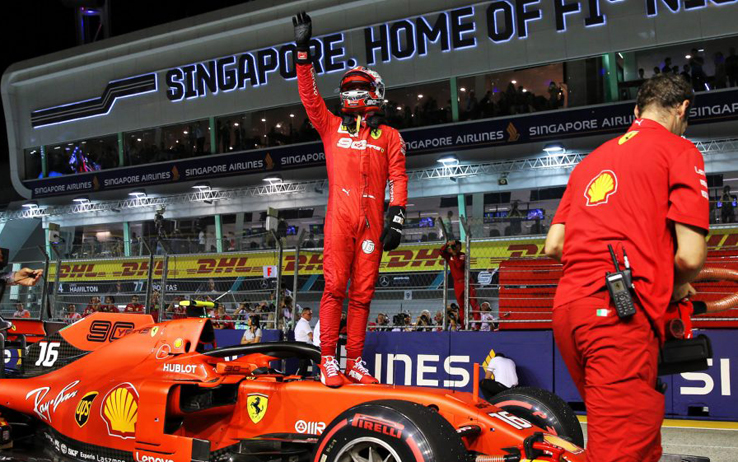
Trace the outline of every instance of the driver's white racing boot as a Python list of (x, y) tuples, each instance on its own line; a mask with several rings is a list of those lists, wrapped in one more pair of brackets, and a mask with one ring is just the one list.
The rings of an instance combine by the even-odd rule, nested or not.
[(334, 356), (322, 356), (319, 366), (321, 383), (329, 387), (334, 388), (340, 387), (344, 384), (345, 378), (341, 373), (339, 364)]
[(376, 384), (380, 382), (372, 376), (366, 368), (364, 360), (360, 357), (354, 359), (348, 358), (347, 361), (345, 376), (352, 382), (362, 384)]

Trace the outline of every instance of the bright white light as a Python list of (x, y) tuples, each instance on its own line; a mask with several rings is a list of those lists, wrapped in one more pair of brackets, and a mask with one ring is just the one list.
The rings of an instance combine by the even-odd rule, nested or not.
[(233, 124), (235, 125), (233, 126), (238, 127), (239, 125), (239, 123), (237, 122)]
[(141, 142), (143, 140), (141, 138), (137, 138), (137, 142)]
[(511, 83), (513, 84), (517, 84), (517, 81), (516, 80), (512, 80)]
[(551, 144), (546, 144), (543, 149), (546, 152), (550, 154), (565, 151), (565, 150), (564, 146), (560, 143), (549, 143)]
[(402, 110), (402, 107), (401, 106), (397, 106), (396, 109), (398, 110)]
[(691, 55), (685, 55), (686, 60), (687, 59), (691, 59)]
[(266, 122), (266, 119), (264, 118), (261, 119), (262, 122)]
[(282, 128), (282, 124), (280, 123), (279, 122), (276, 126), (276, 128)]
[(418, 99), (422, 99), (423, 98), (423, 94), (418, 94)]
[(188, 133), (187, 129), (186, 131), (185, 129), (183, 132), (184, 135), (187, 135)]
[(462, 92), (466, 92), (466, 88), (465, 87), (461, 87), (460, 90)]
[(293, 118), (296, 116), (293, 114), (288, 115), (291, 117), (289, 118)]
[(459, 162), (459, 158), (454, 155), (447, 155), (449, 156), (445, 156), (438, 159), (438, 162), (443, 164), (444, 166), (457, 165)]

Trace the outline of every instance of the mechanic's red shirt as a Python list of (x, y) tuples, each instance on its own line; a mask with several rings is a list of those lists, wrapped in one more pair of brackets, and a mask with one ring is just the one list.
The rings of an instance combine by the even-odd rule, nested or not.
[(144, 306), (141, 304), (137, 304), (129, 303), (125, 308), (124, 312), (129, 313), (143, 313), (144, 311)]
[(709, 230), (709, 197), (702, 155), (690, 141), (673, 134), (657, 122), (646, 119), (637, 119), (625, 134), (604, 144), (584, 159), (573, 171), (552, 224), (565, 224), (565, 236), (562, 261), (563, 275), (556, 292), (554, 307), (591, 295), (605, 287), (605, 273), (614, 269), (606, 244), (611, 244), (615, 249), (622, 268), (622, 250), (624, 246), (630, 261), (637, 294), (648, 315), (663, 335), (663, 318), (673, 290), (675, 240), (673, 222), (691, 225), (705, 230)]
[(444, 244), (441, 248), (441, 257), (448, 263), (450, 272), (455, 286), (460, 283), (463, 288), (465, 277), (465, 260), (466, 256), (464, 252), (459, 252), (459, 254), (455, 256), (450, 252), (448, 244)]

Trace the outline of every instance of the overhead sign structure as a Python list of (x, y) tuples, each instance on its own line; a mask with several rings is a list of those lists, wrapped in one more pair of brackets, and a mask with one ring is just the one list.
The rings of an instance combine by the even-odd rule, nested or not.
[[(345, 40), (349, 30), (311, 39), (311, 46), (316, 74), (340, 72), (360, 64), (373, 65), (411, 59), (420, 59), (432, 52), (454, 52), (483, 45), (499, 45), (514, 40), (525, 40), (533, 37), (536, 33), (528, 28), (535, 23), (547, 23), (559, 33), (566, 33), (569, 26), (576, 22), (587, 28), (606, 26), (608, 22), (607, 15), (601, 11), (605, 2), (612, 5), (607, 9), (613, 11), (627, 3), (622, 0), (552, 0), (552, 7), (548, 7), (539, 0), (498, 0), (363, 27), (363, 43)], [(59, 123), (64, 123), (109, 114), (117, 99), (158, 91), (157, 77), (164, 82), (162, 88), (171, 102), (180, 102), (235, 91), (267, 86), (271, 79), (293, 80), (297, 77), (293, 59), (295, 43), (287, 43), (166, 69), (159, 75), (152, 73), (109, 82), (102, 95), (90, 100), (72, 102), (33, 111), (31, 115), (32, 125), (36, 129)], [(688, 14), (708, 6), (717, 7), (735, 4), (738, 0), (643, 0), (642, 16), (653, 17), (663, 14)]]
[[(542, 112), (524, 116), (513, 116), (403, 130), (402, 135), (406, 143), (408, 156), (476, 148), (502, 146), (623, 132), (632, 124), (634, 101), (583, 108)], [(322, 142), (295, 145), (186, 159), (73, 175), (23, 181), (30, 190), (35, 198), (109, 190), (188, 181), (326, 165)], [(699, 94), (690, 113), (690, 125), (738, 120), (738, 90), (723, 90)]]

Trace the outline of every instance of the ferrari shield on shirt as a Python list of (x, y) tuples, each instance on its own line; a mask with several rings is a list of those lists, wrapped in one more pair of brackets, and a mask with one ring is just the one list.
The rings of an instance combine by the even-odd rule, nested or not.
[(573, 171), (552, 224), (565, 224), (565, 236), (562, 259), (563, 275), (556, 292), (554, 308), (593, 294), (604, 288), (606, 272), (615, 271), (607, 246), (612, 245), (622, 266), (624, 248), (632, 266), (635, 290), (648, 316), (663, 340), (663, 318), (673, 290), (674, 266), (674, 222), (709, 230), (709, 196), (702, 155), (691, 142), (670, 132), (656, 121), (638, 118), (625, 134), (606, 143), (585, 158)]

